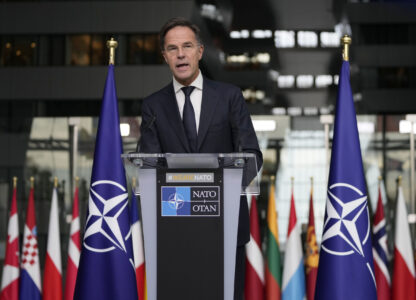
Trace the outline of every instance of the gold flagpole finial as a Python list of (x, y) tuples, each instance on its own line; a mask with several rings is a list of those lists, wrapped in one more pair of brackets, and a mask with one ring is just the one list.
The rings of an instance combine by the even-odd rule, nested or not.
[(78, 187), (79, 182), (79, 178), (77, 175), (75, 178), (75, 187)]
[(402, 182), (402, 176), (400, 176), (402, 175), (398, 176), (398, 186), (401, 186)]
[(382, 180), (382, 176), (378, 176), (378, 181), (381, 182)]
[(34, 188), (34, 178), (32, 175), (30, 178), (30, 184), (31, 188)]
[(117, 48), (118, 44), (118, 42), (112, 38), (111, 39), (107, 41), (107, 47), (109, 50), (110, 51), (109, 56), (109, 65), (114, 65), (115, 63), (115, 49)]
[(293, 190), (294, 182), (294, 178), (292, 175), (291, 180), (291, 186)]
[(351, 37), (347, 35), (344, 35), (341, 39), (341, 43), (343, 46), (343, 58), (345, 61), (349, 61), (349, 45), (351, 45), (352, 41)]
[(56, 177), (54, 177), (54, 188), (57, 188), (58, 186), (58, 178)]
[(313, 177), (310, 177), (311, 185), (313, 185), (314, 179)]
[(13, 178), (13, 188), (16, 188), (17, 186), (17, 181), (18, 179), (15, 175)]

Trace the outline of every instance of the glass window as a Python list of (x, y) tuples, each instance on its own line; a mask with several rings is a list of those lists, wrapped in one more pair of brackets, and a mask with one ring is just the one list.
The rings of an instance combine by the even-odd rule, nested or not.
[(128, 64), (162, 64), (164, 60), (161, 54), (157, 34), (139, 34), (129, 36), (128, 59)]
[(364, 24), (360, 26), (359, 44), (363, 44), (372, 45), (389, 44), (409, 44), (410, 41), (409, 26), (408, 24)]
[(15, 36), (9, 37), (5, 36), (1, 38), (1, 53), (0, 64), (4, 66), (30, 66), (36, 64), (36, 50), (38, 46), (38, 38), (35, 36)]
[(73, 65), (85, 66), (92, 65), (105, 65), (106, 51), (106, 40), (104, 35), (92, 35), (84, 34), (82, 35), (74, 35), (69, 37), (69, 42), (70, 64)]

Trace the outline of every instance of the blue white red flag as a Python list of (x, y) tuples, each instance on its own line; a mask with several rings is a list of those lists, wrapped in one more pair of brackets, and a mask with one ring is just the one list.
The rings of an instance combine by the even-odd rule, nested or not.
[(377, 299), (373, 265), (372, 247), (366, 186), (363, 169), (357, 125), (355, 109), (349, 80), (350, 74), (348, 61), (343, 61), (340, 77), (335, 119), (331, 161), (328, 185), (326, 208), (318, 270), (315, 299), (319, 300), (326, 299), (348, 300), (352, 299), (359, 300), (368, 300)]
[(109, 299), (137, 300), (137, 292), (132, 247), (131, 230), (128, 205), (128, 192), (126, 186), (125, 172), (121, 156), (123, 151), (119, 123), (119, 118), (114, 75), (114, 65), (109, 65), (97, 134), (91, 180), (86, 224), (75, 290), (74, 299), (81, 300), (99, 299), (104, 300)]
[(377, 208), (374, 216), (373, 227), (373, 248), (374, 266), (375, 276), (377, 288), (377, 292), (378, 300), (391, 300), (391, 280), (389, 272), (388, 262), (389, 256), (387, 240), (386, 221), (384, 216), (384, 212), (381, 189), (382, 181), (380, 181), (378, 192), (378, 197)]
[(145, 300), (145, 259), (144, 255), (143, 242), (142, 227), (137, 205), (137, 199), (133, 190), (132, 193), (131, 204), (132, 242), (134, 257), (134, 263), (135, 267), (138, 296), (139, 300)]
[(292, 191), (288, 231), (286, 245), (283, 271), (282, 284), (282, 300), (300, 300), (305, 299), (306, 295), (304, 266), (303, 253), (299, 224), (297, 223), (297, 219), (293, 191), (292, 187)]
[(30, 191), (26, 215), (26, 223), (24, 229), (24, 233), (22, 249), (21, 271), (19, 287), (19, 300), (41, 300), (41, 279), (40, 274), (39, 253), (37, 239), (37, 231), (35, 215), (34, 194), (34, 188), (32, 187)]

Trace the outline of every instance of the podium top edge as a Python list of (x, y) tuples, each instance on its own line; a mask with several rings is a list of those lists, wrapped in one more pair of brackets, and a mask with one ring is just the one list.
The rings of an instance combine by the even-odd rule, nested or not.
[(244, 153), (240, 152), (236, 153), (148, 153), (132, 152), (130, 153), (126, 153), (121, 155), (122, 158), (164, 158), (181, 157), (179, 158), (188, 157), (208, 157), (229, 158), (248, 158), (255, 157), (255, 153), (248, 153), (244, 152)]

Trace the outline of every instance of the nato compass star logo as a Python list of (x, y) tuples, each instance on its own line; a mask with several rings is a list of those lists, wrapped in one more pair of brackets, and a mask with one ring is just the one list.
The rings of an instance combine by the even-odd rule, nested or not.
[(185, 201), (184, 200), (183, 196), (181, 194), (174, 192), (176, 193), (171, 194), (168, 199), (169, 206), (174, 209), (177, 210), (183, 207)]
[(127, 253), (125, 242), (129, 237), (131, 233), (129, 228), (123, 228), (119, 222), (118, 218), (123, 213), (127, 213), (126, 208), (128, 204), (128, 194), (125, 188), (117, 182), (108, 180), (102, 180), (93, 182), (90, 189), (89, 206), (88, 205), (89, 214), (86, 223), (86, 229), (84, 237), (84, 244), (87, 249), (91, 251), (100, 253), (112, 251), (118, 248), (123, 252)]
[(375, 284), (374, 274), (369, 263), (369, 257), (365, 257), (364, 246), (369, 240), (370, 227), (369, 218), (369, 214), (367, 204), (367, 196), (357, 188), (347, 183), (335, 183), (328, 188), (328, 196), (326, 208), (326, 213), (327, 217), (324, 224), (322, 242), (321, 246), (323, 250), (331, 255), (338, 256), (345, 256), (357, 254), (363, 258)]
[[(367, 196), (363, 194), (360, 190), (350, 184), (342, 183), (337, 183), (330, 186), (328, 193), (328, 199), (326, 208), (327, 218), (324, 225), (324, 231), (322, 239), (322, 249), (331, 254), (341, 256), (350, 255), (356, 253), (364, 257), (363, 245), (368, 241), (370, 229), (370, 225), (368, 219)], [(329, 240), (334, 238), (341, 239), (344, 243), (336, 243), (343, 245), (334, 249), (330, 249)], [(358, 224), (366, 225), (363, 232), (362, 226)], [(335, 188), (340, 192), (335, 194)]]

